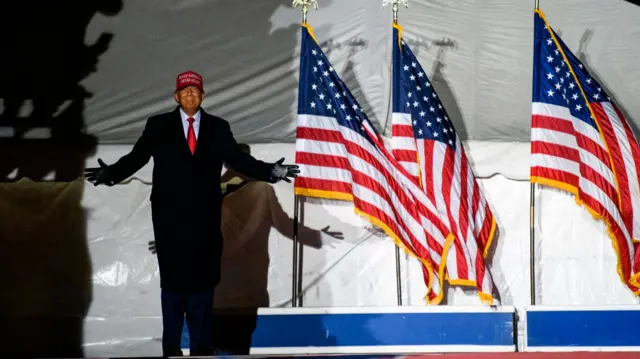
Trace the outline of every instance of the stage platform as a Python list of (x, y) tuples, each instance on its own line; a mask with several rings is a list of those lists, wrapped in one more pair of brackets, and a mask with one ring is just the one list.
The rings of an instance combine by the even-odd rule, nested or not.
[[(594, 351), (625, 352), (640, 352), (640, 306), (535, 306), (526, 308), (523, 318), (525, 330), (524, 350), (530, 352), (536, 351), (547, 352)], [(640, 354), (636, 354), (636, 358), (640, 358)]]
[[(441, 306), (437, 307), (344, 307), (322, 308), (265, 308), (258, 311), (257, 326), (252, 336), (251, 351), (252, 357), (314, 357), (365, 358), (415, 358), (422, 357), (433, 358), (430, 353), (441, 355), (447, 352), (446, 359), (489, 358), (557, 358), (556, 351), (568, 358), (640, 358), (640, 338), (638, 327), (640, 320), (640, 306), (599, 306), (595, 307), (577, 306), (568, 307), (554, 306), (528, 307), (516, 314), (514, 307), (481, 307)], [(188, 353), (188, 334), (185, 327), (183, 335), (183, 352)], [(568, 352), (609, 352), (604, 354), (578, 354)], [(516, 352), (550, 352), (546, 353), (524, 355)], [(521, 326), (523, 333), (518, 333), (518, 321), (522, 321)], [(467, 353), (492, 353), (487, 355), (471, 354)], [(627, 352), (620, 355), (614, 352)], [(521, 343), (516, 342), (520, 336)], [(466, 353), (457, 355), (451, 353)]]
[[(295, 357), (319, 359), (495, 359), (598, 359), (636, 359), (640, 358), (640, 352), (574, 352), (552, 353), (470, 353), (466, 354), (456, 353), (431, 353), (408, 355), (377, 354), (367, 355), (325, 355), (321, 356), (313, 355), (268, 356), (264, 355), (236, 356), (196, 357), (188, 357), (191, 358), (210, 359), (215, 358), (244, 358), (248, 359), (263, 358), (267, 358), (271, 359), (278, 358), (289, 359)], [(111, 359), (143, 359), (141, 358), (108, 358)], [(106, 358), (94, 358), (97, 359), (108, 359)]]
[[(251, 354), (264, 355), (357, 354), (363, 354), (453, 352), (515, 352), (514, 325), (515, 312), (513, 307), (443, 307), (344, 307), (322, 308), (265, 308), (259, 310), (257, 325), (252, 337)], [(185, 352), (188, 347), (188, 334), (185, 327), (182, 345)]]

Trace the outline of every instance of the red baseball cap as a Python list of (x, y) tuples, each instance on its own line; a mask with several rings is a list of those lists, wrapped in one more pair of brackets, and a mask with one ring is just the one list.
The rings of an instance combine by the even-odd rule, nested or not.
[(177, 91), (189, 86), (194, 86), (204, 92), (203, 85), (203, 81), (202, 76), (192, 71), (187, 71), (178, 75), (176, 81), (176, 91)]

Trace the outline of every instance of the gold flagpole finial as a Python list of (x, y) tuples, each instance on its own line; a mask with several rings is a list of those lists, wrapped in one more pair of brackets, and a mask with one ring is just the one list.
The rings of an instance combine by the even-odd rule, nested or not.
[(317, 0), (293, 0), (293, 4), (292, 5), (294, 8), (302, 5), (303, 24), (307, 24), (307, 16), (310, 4), (314, 6), (315, 10), (318, 10)]
[(382, 6), (385, 7), (390, 3), (392, 4), (393, 16), (393, 22), (397, 24), (398, 17), (399, 3), (402, 3), (407, 9), (408, 7), (408, 0), (383, 0), (383, 2)]

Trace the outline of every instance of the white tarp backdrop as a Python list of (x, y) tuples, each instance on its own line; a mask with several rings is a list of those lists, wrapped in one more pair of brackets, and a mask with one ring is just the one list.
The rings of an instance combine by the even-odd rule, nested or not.
[[(204, 109), (229, 121), (238, 141), (252, 144), (252, 153), (262, 160), (294, 159), (300, 22), (300, 10), (291, 8), (291, 0), (171, 0), (141, 1), (125, 0), (122, 11), (113, 17), (96, 16), (90, 23), (85, 42), (93, 43), (103, 31), (114, 33), (113, 41), (92, 74), (82, 84), (95, 95), (86, 101), (85, 118), (88, 131), (100, 139), (97, 154), (86, 161), (92, 167), (100, 156), (109, 164), (127, 152), (140, 134), (147, 117), (173, 108), (172, 91), (177, 73), (190, 69), (203, 74), (207, 94)], [(533, 34), (533, 1), (493, 0), (410, 0), (410, 9), (400, 8), (400, 22), (406, 39), (429, 74), (466, 147), (501, 230), (491, 268), (502, 302), (520, 307), (529, 304), (529, 147)], [(152, 161), (129, 182), (112, 188), (84, 186), (82, 205), (87, 211), (87, 236), (92, 268), (93, 296), (85, 328), (86, 355), (159, 355), (161, 330), (158, 270), (154, 256), (147, 251), (147, 242), (153, 239), (149, 200)], [(542, 304), (629, 304), (638, 302), (617, 277), (615, 253), (602, 225), (574, 203), (572, 196), (555, 190), (537, 189), (536, 204), (538, 302)], [(344, 234), (344, 241), (321, 234), (321, 248), (304, 248), (304, 306), (368, 306), (396, 304), (394, 250), (393, 242), (370, 234), (349, 207), (306, 203), (304, 225), (317, 230), (327, 226)], [(320, 11), (310, 11), (309, 22), (333, 65), (373, 121), (390, 134), (391, 74), (391, 8), (382, 8), (379, 0), (319, 0)], [(625, 1), (568, 0), (541, 1), (549, 21), (574, 52), (579, 54), (626, 114), (640, 125), (640, 65), (640, 8)], [(268, 289), (270, 306), (289, 306), (291, 298), (291, 239), (273, 229), (268, 236)], [(409, 259), (402, 261), (404, 305), (423, 305), (424, 285), (418, 264)], [(293, 190), (290, 184), (274, 185), (281, 212), (293, 216)], [(481, 304), (476, 295), (456, 288), (450, 289), (446, 304)], [(65, 202), (57, 199), (46, 214), (37, 214), (44, 224)]]
[[(105, 30), (114, 34), (111, 46), (101, 58), (96, 72), (83, 83), (96, 95), (87, 101), (86, 118), (88, 129), (104, 143), (133, 143), (142, 130), (145, 118), (155, 113), (168, 110), (174, 105), (171, 94), (176, 74), (190, 68), (203, 75), (209, 98), (205, 103), (206, 109), (230, 121), (238, 140), (250, 142), (290, 142), (294, 141), (300, 37), (300, 9), (292, 9), (290, 0), (237, 1), (217, 0), (158, 0), (153, 2), (125, 1), (122, 11), (113, 17), (95, 17), (89, 27), (86, 42), (91, 43)], [(431, 77), (462, 139), (501, 141), (529, 141), (533, 36), (533, 1), (489, 0), (411, 0), (409, 9), (400, 8), (399, 19), (409, 44)], [(372, 119), (390, 130), (391, 70), (391, 8), (382, 8), (379, 0), (319, 0), (319, 11), (310, 10), (309, 22), (332, 63)], [(640, 8), (623, 0), (563, 0), (540, 2), (551, 24), (575, 53), (581, 53), (594, 74), (632, 118), (640, 122), (640, 88), (635, 81), (640, 75), (640, 22)]]

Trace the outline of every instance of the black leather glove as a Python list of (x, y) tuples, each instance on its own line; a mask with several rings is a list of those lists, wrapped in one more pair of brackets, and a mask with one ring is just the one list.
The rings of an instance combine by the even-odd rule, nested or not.
[(100, 184), (105, 184), (108, 186), (113, 186), (114, 184), (112, 177), (112, 173), (109, 166), (107, 165), (99, 158), (98, 163), (101, 167), (85, 168), (85, 178), (96, 186)]
[(298, 165), (283, 165), (284, 157), (274, 163), (271, 171), (271, 175), (270, 182), (275, 183), (281, 180), (291, 183), (291, 180), (288, 178), (294, 178), (300, 173)]

